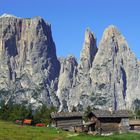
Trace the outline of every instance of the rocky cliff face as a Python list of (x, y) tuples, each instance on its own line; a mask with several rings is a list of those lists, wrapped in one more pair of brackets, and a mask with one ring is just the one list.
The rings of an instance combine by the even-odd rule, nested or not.
[(94, 61), (93, 62), (93, 66), (90, 72), (91, 74), (92, 84), (94, 87), (95, 91), (95, 95), (99, 96), (101, 100), (103, 100), (104, 107), (106, 108), (109, 106), (115, 109), (121, 109), (130, 108), (132, 104), (131, 96), (135, 97), (134, 89), (137, 87), (138, 83), (139, 66), (138, 61), (133, 53), (131, 52), (125, 39), (117, 29), (113, 26), (110, 26), (104, 31), (102, 39), (99, 45), (99, 50)]
[(55, 45), (52, 38), (51, 31), (51, 26), (47, 23), (41, 18), (37, 17), (30, 19), (23, 19), (15, 17), (9, 15), (5, 15), (0, 18), (0, 78), (0, 89), (1, 95), (0, 93), (1, 100), (5, 100), (6, 103), (10, 102), (19, 103), (24, 102), (28, 104), (30, 103), (36, 106), (40, 104), (45, 103), (49, 105), (53, 104), (58, 106), (59, 102), (54, 92), (57, 90), (57, 85), (59, 73), (60, 65), (57, 59), (56, 54)]
[(70, 94), (71, 96), (71, 90), (75, 84), (75, 78), (77, 74), (77, 62), (75, 58), (76, 57), (70, 56), (66, 57), (68, 58), (60, 58), (61, 67), (60, 72), (58, 86), (57, 95), (60, 101), (60, 106), (59, 110), (62, 111), (67, 111), (69, 108), (70, 104), (69, 103), (70, 98), (71, 100)]
[[(111, 108), (116, 110), (119, 109), (133, 109), (136, 107), (140, 106), (140, 93), (139, 95), (140, 88), (139, 79), (140, 63), (135, 56), (128, 46), (128, 45), (125, 39), (115, 26), (111, 25), (104, 31), (103, 36), (101, 40), (97, 50), (96, 43), (96, 39), (93, 33), (88, 29), (85, 33), (85, 39), (83, 47), (80, 58), (79, 64), (77, 66), (77, 71), (76, 75), (72, 79), (74, 80), (73, 87), (67, 90), (67, 95), (69, 98), (65, 98), (67, 105), (67, 109), (70, 110), (75, 106), (78, 110), (82, 110), (90, 106), (101, 109), (106, 109)], [(63, 79), (60, 78), (61, 82), (63, 83)], [(63, 105), (63, 110), (65, 107)], [(71, 79), (67, 79), (67, 81), (69, 80)]]
[(88, 29), (85, 32), (85, 38), (79, 61), (78, 63), (74, 56), (69, 56), (66, 58), (61, 58), (57, 59), (54, 41), (52, 40), (51, 28), (50, 24), (45, 22), (42, 18), (38, 17), (27, 19), (18, 18), (11, 15), (4, 15), (0, 17), (0, 101), (4, 101), (6, 103), (23, 103), (27, 105), (31, 104), (36, 107), (42, 104), (46, 104), (49, 106), (53, 105), (59, 108), (59, 111), (63, 111), (72, 110), (74, 105), (78, 110), (82, 110), (89, 106), (97, 108), (108, 109), (110, 106), (114, 109), (133, 109), (136, 107), (140, 106), (140, 63), (129, 48), (125, 39), (115, 26), (111, 25), (105, 30), (98, 48), (97, 48), (95, 35)]

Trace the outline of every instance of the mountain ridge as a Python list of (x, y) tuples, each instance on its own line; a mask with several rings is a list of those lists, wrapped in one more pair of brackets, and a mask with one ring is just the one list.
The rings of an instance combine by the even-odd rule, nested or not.
[(6, 15), (0, 18), (0, 58), (0, 100), (6, 103), (23, 103), (27, 105), (31, 105), (35, 108), (43, 104), (50, 106), (56, 106), (61, 111), (71, 111), (74, 105), (80, 112), (89, 106), (101, 109), (107, 109), (110, 107), (115, 110), (122, 109), (133, 109), (139, 107), (140, 99), (140, 61), (136, 58), (134, 54), (130, 49), (124, 37), (114, 25), (111, 25), (105, 29), (101, 40), (97, 48), (96, 38), (93, 32), (92, 33), (88, 27), (85, 31), (85, 37), (81, 53), (79, 63), (74, 56), (70, 56), (63, 58), (57, 58), (56, 54), (56, 50), (51, 31), (51, 25), (40, 17), (28, 18), (16, 18), (12, 16)]

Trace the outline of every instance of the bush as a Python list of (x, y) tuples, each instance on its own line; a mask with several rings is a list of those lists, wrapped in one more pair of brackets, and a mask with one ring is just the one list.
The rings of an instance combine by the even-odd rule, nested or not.
[(33, 120), (33, 124), (40, 123), (44, 123), (49, 124), (51, 120), (50, 121), (50, 116), (51, 112), (57, 111), (56, 110), (56, 108), (52, 106), (53, 107), (48, 108), (46, 105), (42, 105), (42, 107), (39, 107), (37, 110), (33, 111), (31, 106), (25, 107), (27, 106), (17, 104), (11, 105), (7, 105), (3, 104), (2, 106), (1, 104), (0, 113), (0, 119), (2, 120), (6, 120), (15, 122), (17, 120), (21, 120), (23, 121), (25, 119), (31, 119)]
[(51, 113), (57, 111), (55, 107), (53, 107), (53, 106), (49, 108), (45, 105), (43, 105), (43, 106), (38, 108), (35, 112), (33, 119), (35, 123), (41, 123), (50, 124), (51, 120), (50, 115)]

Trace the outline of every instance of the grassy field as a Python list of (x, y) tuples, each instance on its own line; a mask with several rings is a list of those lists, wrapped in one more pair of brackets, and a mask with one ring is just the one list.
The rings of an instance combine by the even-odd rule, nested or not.
[(140, 134), (131, 133), (123, 134), (108, 136), (91, 136), (84, 134), (80, 134), (77, 136), (72, 136), (77, 134), (73, 133), (72, 133), (59, 130), (53, 128), (39, 127), (26, 126), (14, 125), (13, 123), (0, 121), (0, 140), (140, 140)]

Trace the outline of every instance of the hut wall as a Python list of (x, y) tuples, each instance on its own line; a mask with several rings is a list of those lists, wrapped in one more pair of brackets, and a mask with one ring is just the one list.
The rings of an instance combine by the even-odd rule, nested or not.
[(104, 119), (100, 119), (97, 121), (97, 125), (96, 128), (99, 129), (97, 130), (101, 132), (99, 133), (106, 133), (115, 132), (119, 132), (120, 128), (120, 124), (121, 120), (120, 118), (102, 118)]
[(107, 131), (107, 133), (114, 132), (119, 132), (119, 124), (117, 123), (101, 123), (101, 129), (102, 133), (106, 133)]
[(66, 118), (68, 119), (64, 118), (65, 119), (61, 118), (63, 119), (58, 119), (57, 122), (57, 127), (60, 128), (67, 129), (73, 126), (74, 128), (74, 126), (78, 126), (82, 125), (82, 120), (83, 122), (82, 118)]

